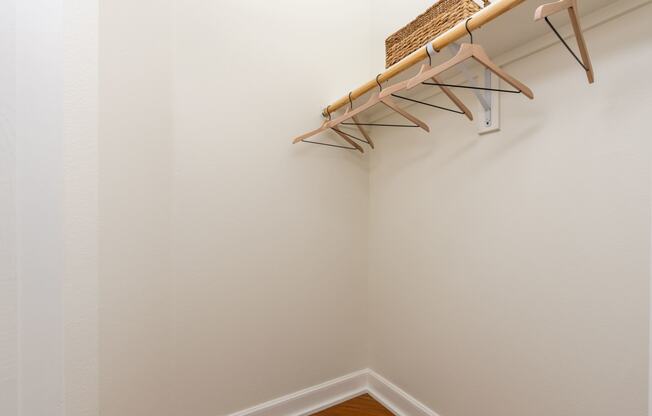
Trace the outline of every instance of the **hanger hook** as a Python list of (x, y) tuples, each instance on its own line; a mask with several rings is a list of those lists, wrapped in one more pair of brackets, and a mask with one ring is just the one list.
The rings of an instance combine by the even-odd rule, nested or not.
[(350, 110), (354, 110), (353, 109), (352, 92), (349, 92), (348, 97), (350, 105)]
[(429, 62), (429, 66), (432, 66), (432, 58), (430, 53), (429, 50), (428, 46), (426, 46), (426, 51), (428, 58)]
[(378, 74), (376, 77), (376, 82), (381, 92), (383, 89), (383, 88), (379, 80), (379, 78), (381, 75), (382, 74)]
[(465, 26), (466, 30), (470, 37), (470, 43), (473, 44), (473, 35), (468, 26), (469, 21), (473, 18), (468, 18), (465, 22)]
[(328, 105), (325, 110), (325, 114), (322, 114), (327, 116), (329, 121), (331, 121), (331, 114), (329, 108), (330, 110), (330, 105)]

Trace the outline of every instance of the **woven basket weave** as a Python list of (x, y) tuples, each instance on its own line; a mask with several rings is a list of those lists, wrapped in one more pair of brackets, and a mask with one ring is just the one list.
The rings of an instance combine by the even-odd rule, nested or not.
[[(440, 0), (419, 16), (407, 25), (386, 39), (386, 69), (424, 45), (442, 33), (450, 29), (460, 22), (470, 17), (481, 9), (473, 0)], [(490, 2), (485, 1), (485, 6)]]

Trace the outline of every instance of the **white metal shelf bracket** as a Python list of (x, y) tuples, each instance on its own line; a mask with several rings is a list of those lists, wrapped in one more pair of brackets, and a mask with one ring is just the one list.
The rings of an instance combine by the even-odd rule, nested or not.
[[(486, 90), (475, 89), (473, 92), (480, 104), (484, 117), (480, 118), (479, 134), (483, 134), (499, 130), (499, 94), (494, 94), (492, 90), (492, 78), (496, 78), (496, 90), (499, 86), (499, 81), (495, 75), (487, 68), (484, 69), (484, 87), (479, 87), (472, 72), (469, 68), (468, 62), (463, 62), (458, 65), (468, 86), (476, 88), (486, 88)], [(453, 42), (446, 48), (453, 58), (459, 52), (460, 46), (457, 42)]]

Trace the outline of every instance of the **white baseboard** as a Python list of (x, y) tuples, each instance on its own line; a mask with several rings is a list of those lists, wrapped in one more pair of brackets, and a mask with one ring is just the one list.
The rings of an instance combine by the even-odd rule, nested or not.
[(366, 392), (368, 370), (364, 369), (338, 378), (264, 403), (239, 412), (234, 413), (228, 416), (306, 416), (357, 396)]
[(379, 402), (398, 416), (438, 416), (438, 414), (395, 385), (376, 373), (372, 370), (368, 370), (367, 377), (367, 392)]
[(311, 387), (302, 390), (229, 415), (230, 416), (307, 416), (365, 393), (368, 393), (392, 412), (398, 416), (438, 416), (436, 413), (378, 374), (370, 369), (364, 369), (324, 383)]

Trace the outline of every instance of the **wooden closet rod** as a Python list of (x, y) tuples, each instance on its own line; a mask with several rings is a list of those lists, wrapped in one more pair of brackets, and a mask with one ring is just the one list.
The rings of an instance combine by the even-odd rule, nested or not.
[[(495, 0), (492, 4), (474, 14), (468, 24), (468, 28), (472, 31), (491, 21), (501, 15), (525, 1), (526, 0)], [(381, 83), (387, 81), (420, 62), (428, 56), (424, 47), (419, 49), (393, 65), (380, 75), (378, 79)], [(431, 43), (434, 49), (438, 51), (452, 43), (468, 35), (464, 20), (454, 27), (436, 38)], [(373, 89), (377, 88), (376, 77), (351, 92), (351, 99), (355, 99), (360, 97)], [(349, 104), (349, 94), (330, 104), (327, 108), (332, 113)], [(326, 117), (326, 108), (322, 112)]]

